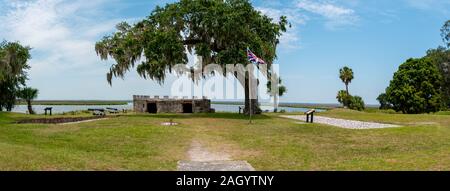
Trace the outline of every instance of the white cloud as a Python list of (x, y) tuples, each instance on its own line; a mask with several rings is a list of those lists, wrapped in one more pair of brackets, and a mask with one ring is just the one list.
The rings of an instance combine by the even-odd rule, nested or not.
[(341, 27), (355, 25), (359, 18), (353, 9), (347, 8), (332, 4), (331, 1), (323, 0), (319, 1), (305, 0), (296, 0), (287, 4), (277, 1), (270, 1), (272, 6), (268, 7), (257, 7), (256, 9), (268, 16), (274, 19), (274, 22), (278, 22), (281, 15), (287, 16), (288, 20), (292, 25), (285, 34), (284, 33), (280, 40), (280, 45), (282, 48), (293, 49), (300, 47), (300, 27), (306, 25), (310, 18), (308, 15), (314, 14), (325, 18), (325, 26), (329, 29), (336, 29)]
[(288, 28), (287, 32), (282, 35), (280, 39), (280, 45), (282, 48), (291, 49), (295, 49), (300, 47), (300, 42), (299, 29), (298, 31), (299, 26), (306, 24), (306, 22), (308, 18), (297, 11), (298, 10), (287, 8), (281, 9), (277, 9), (265, 7), (257, 7), (256, 9), (260, 11), (263, 14), (273, 19), (274, 22), (279, 22), (280, 17), (282, 16), (286, 16), (291, 25), (291, 28)]
[(437, 12), (440, 13), (447, 15), (450, 15), (450, 11), (449, 7), (450, 5), (450, 1), (448, 0), (404, 0), (406, 4), (412, 7), (420, 10)]
[(338, 28), (343, 26), (354, 25), (359, 19), (359, 18), (353, 9), (347, 8), (333, 4), (329, 1), (320, 1), (302, 0), (298, 0), (296, 6), (301, 9), (305, 11), (319, 15), (325, 18), (326, 22), (325, 24), (328, 28), (333, 29)]
[(438, 5), (442, 5), (446, 4), (449, 5), (450, 3), (448, 0), (405, 0), (406, 3), (411, 6), (420, 9), (430, 9), (435, 8), (433, 9), (439, 8)]
[[(98, 64), (99, 60), (95, 53), (94, 48), (95, 41), (105, 33), (113, 29), (118, 20), (102, 19), (99, 7), (103, 6), (108, 1), (102, 0), (92, 0), (88, 1), (82, 0), (67, 1), (59, 0), (37, 0), (33, 1), (5, 1), (4, 3), (8, 8), (6, 12), (0, 14), (0, 36), (9, 41), (18, 41), (33, 48), (33, 59), (29, 62), (32, 66), (31, 75), (33, 77), (69, 72), (74, 70), (83, 71), (101, 70), (103, 67)], [(93, 17), (97, 19), (89, 19)]]
[(308, 18), (297, 11), (298, 10), (288, 8), (280, 9), (271, 8), (267, 7), (256, 7), (257, 10), (273, 19), (274, 19), (275, 22), (278, 22), (280, 17), (282, 16), (286, 16), (288, 18), (289, 22), (297, 24), (305, 24), (307, 19)]

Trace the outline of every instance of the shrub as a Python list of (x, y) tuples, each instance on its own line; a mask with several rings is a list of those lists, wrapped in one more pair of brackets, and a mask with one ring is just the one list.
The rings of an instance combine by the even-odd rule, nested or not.
[(386, 93), (382, 93), (384, 94), (380, 94), (377, 99), (378, 100), (380, 104), (380, 108), (381, 110), (385, 110), (392, 109), (392, 105), (393, 104), (389, 103), (388, 97)]
[(353, 96), (348, 94), (346, 90), (342, 90), (338, 92), (337, 97), (336, 97), (339, 102), (340, 103), (344, 105), (344, 107), (355, 110), (357, 110), (361, 111), (365, 109), (365, 104), (363, 100), (360, 96)]
[(346, 90), (340, 90), (337, 95), (336, 99), (337, 99), (339, 103), (343, 104), (344, 107), (349, 107), (350, 101), (351, 103), (351, 98), (352, 96), (348, 94)]
[(350, 101), (351, 100), (349, 104), (349, 109), (351, 109), (361, 111), (365, 109), (365, 104), (363, 100), (360, 96), (351, 96), (351, 97)]

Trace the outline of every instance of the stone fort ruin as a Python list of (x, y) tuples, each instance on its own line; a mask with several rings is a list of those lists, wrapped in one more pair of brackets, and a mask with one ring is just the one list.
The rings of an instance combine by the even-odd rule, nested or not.
[(153, 97), (147, 96), (134, 95), (133, 97), (134, 111), (138, 113), (212, 113), (215, 111), (211, 107), (211, 100), (205, 98), (201, 99), (197, 99), (195, 96), (193, 99), (189, 99), (186, 97), (179, 99), (177, 97), (173, 98), (169, 98), (169, 96), (164, 96), (162, 99), (158, 96)]

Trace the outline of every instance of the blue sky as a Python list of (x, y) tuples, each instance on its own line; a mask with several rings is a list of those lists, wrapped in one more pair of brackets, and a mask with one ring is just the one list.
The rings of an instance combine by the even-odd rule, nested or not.
[[(253, 5), (264, 14), (275, 18), (283, 14), (291, 21), (292, 27), (282, 38), (276, 63), (280, 64), (281, 75), (289, 93), (281, 101), (293, 102), (335, 103), (336, 92), (344, 87), (338, 77), (339, 67), (350, 66), (355, 71), (355, 78), (350, 87), (351, 94), (362, 96), (366, 103), (376, 103), (376, 97), (383, 92), (399, 65), (409, 58), (423, 56), (427, 49), (436, 47), (442, 44), (439, 30), (443, 23), (450, 18), (450, 1), (446, 0), (293, 0), (289, 1), (253, 0)], [(147, 16), (156, 5), (162, 5), (173, 1), (157, 0), (44, 0), (0, 0), (0, 39), (11, 41), (18, 41), (33, 48), (32, 55), (29, 85), (40, 90), (39, 99), (131, 99), (133, 94), (165, 95), (170, 94), (170, 85), (161, 86), (153, 82), (139, 78), (134, 69), (123, 79), (114, 80), (112, 87), (107, 84), (105, 74), (111, 63), (102, 61), (95, 54), (94, 45), (101, 37), (114, 31), (114, 25), (121, 21), (134, 22)]]

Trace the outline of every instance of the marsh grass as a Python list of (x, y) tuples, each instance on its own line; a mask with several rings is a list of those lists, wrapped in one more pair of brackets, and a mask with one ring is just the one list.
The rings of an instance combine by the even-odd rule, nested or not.
[[(35, 100), (34, 102), (33, 100), (33, 105), (127, 105), (128, 103), (128, 101), (117, 101), (99, 100)], [(19, 100), (18, 103), (20, 105), (26, 105), (26, 102), (22, 100)]]

